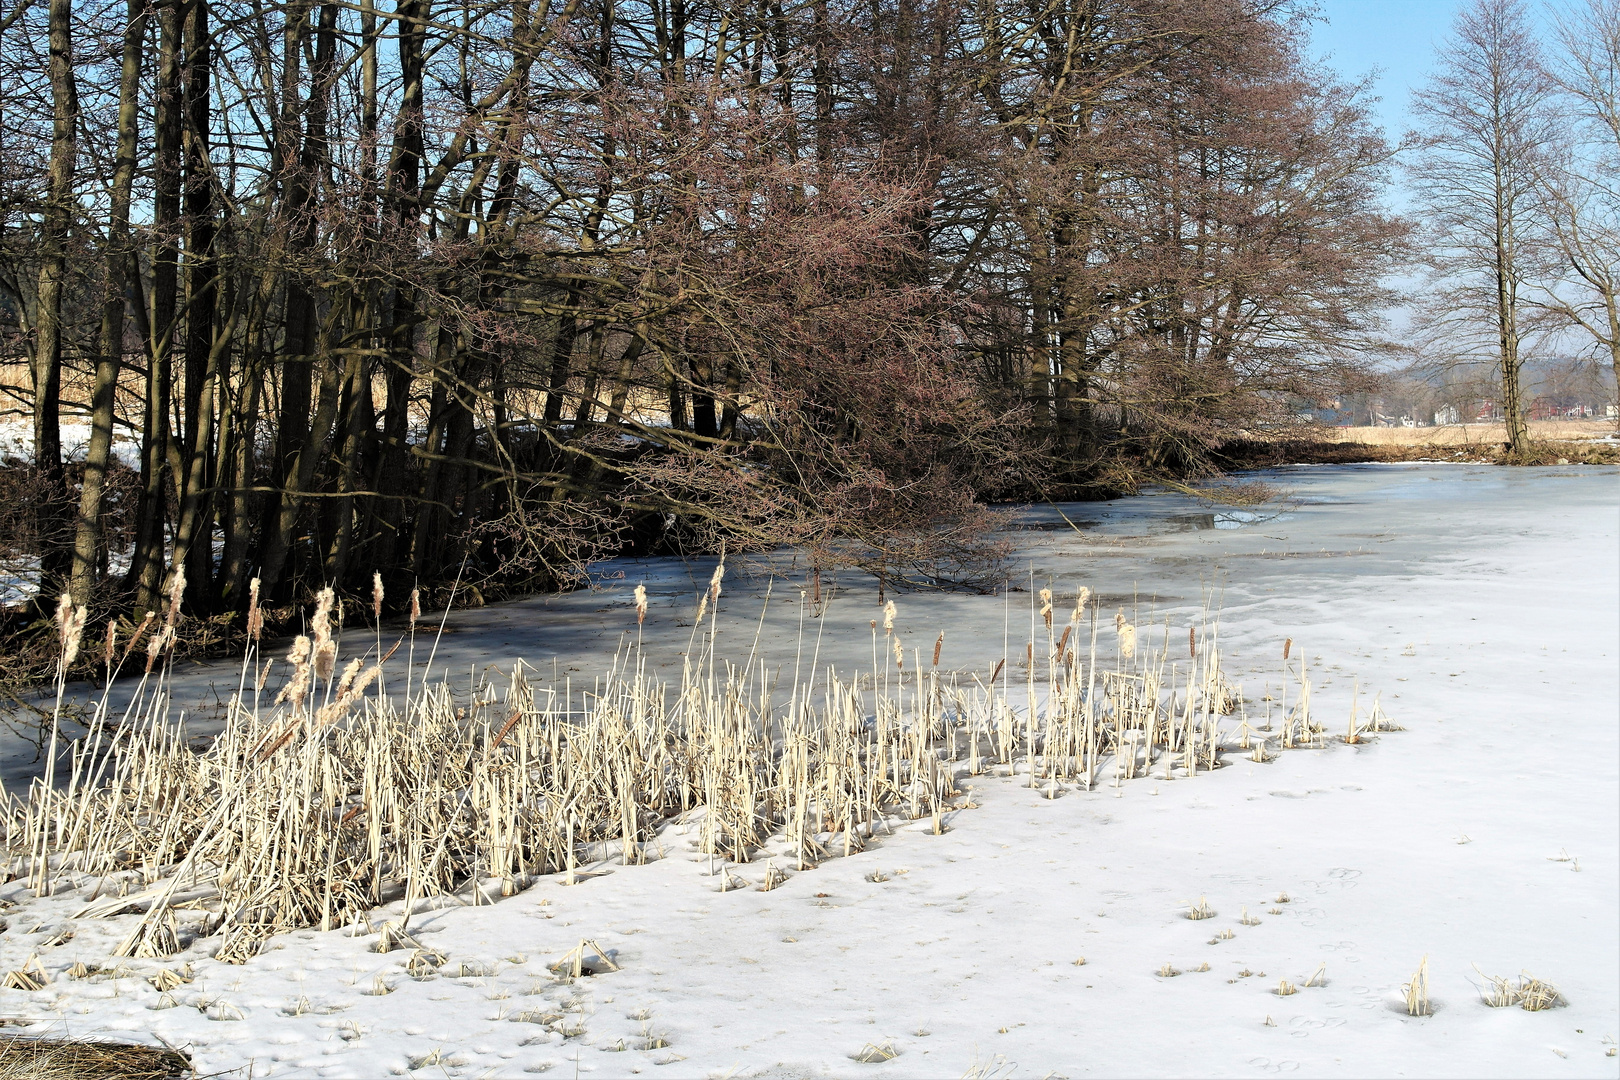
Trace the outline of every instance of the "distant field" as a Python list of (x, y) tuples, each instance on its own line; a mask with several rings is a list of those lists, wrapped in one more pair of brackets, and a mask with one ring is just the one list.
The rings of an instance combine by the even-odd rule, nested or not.
[[(1403, 427), (1344, 427), (1327, 429), (1326, 439), (1333, 442), (1378, 445), (1426, 445), (1459, 446), (1502, 443), (1506, 440), (1506, 428), (1502, 422), (1409, 428)], [(1590, 440), (1616, 432), (1616, 423), (1606, 420), (1537, 421), (1529, 424), (1531, 439), (1544, 441)]]

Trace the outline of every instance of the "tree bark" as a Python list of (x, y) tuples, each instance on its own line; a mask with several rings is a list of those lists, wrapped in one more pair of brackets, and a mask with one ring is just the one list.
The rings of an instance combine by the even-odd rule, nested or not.
[(59, 416), (63, 343), (63, 302), (68, 266), (67, 246), (75, 209), (73, 188), (77, 153), (78, 94), (72, 54), (72, 0), (51, 0), (49, 11), (49, 76), (52, 94), (53, 126), (46, 198), (41, 226), (35, 343), (32, 367), (34, 390), (33, 412), (35, 468), (42, 482), (36, 517), (36, 533), (40, 547), (40, 577), (36, 602), (42, 609), (49, 608), (72, 568), (71, 528), (65, 517), (67, 494), (62, 460)]
[(141, 62), (149, 16), (145, 0), (128, 0), (121, 62), (116, 147), (109, 210), (102, 315), (92, 401), (91, 434), (86, 454), (74, 544), (71, 590), (75, 604), (90, 604), (101, 562), (101, 518), (106, 476), (110, 460), (116, 392), (123, 359), (127, 275), (137, 271), (129, 241), (130, 206), (138, 153)]

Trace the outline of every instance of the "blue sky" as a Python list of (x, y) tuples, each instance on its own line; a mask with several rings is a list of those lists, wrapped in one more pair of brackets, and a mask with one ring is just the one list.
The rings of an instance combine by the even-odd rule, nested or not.
[(1325, 60), (1348, 79), (1356, 79), (1378, 69), (1377, 93), (1383, 98), (1379, 108), (1388, 137), (1395, 142), (1412, 125), (1408, 107), (1411, 90), (1423, 83), (1432, 68), (1435, 44), (1445, 37), (1464, 0), (1317, 0), (1323, 20), (1314, 25), (1310, 53)]

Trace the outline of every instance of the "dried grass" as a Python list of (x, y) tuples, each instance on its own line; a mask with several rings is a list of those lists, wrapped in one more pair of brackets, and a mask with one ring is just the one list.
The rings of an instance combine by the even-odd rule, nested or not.
[[(1101, 658), (1095, 608), (1089, 627), (1047, 627), (1031, 613), (1045, 640), (1031, 640), (1027, 692), (991, 681), (914, 664), (848, 678), (828, 669), (787, 687), (776, 685), (762, 663), (727, 664), (714, 655), (712, 628), (688, 651), (678, 679), (667, 683), (635, 644), (588, 684), (536, 685), (519, 668), (502, 687), (482, 682), (459, 699), (448, 684), (409, 686), (403, 701), (365, 691), (388, 661), (351, 657), (339, 672), (331, 596), (321, 595), (308, 637), (294, 641), (288, 684), (267, 708), (253, 685), (262, 660), (252, 640), (221, 733), (200, 753), (168, 718), (166, 665), (143, 682), (123, 722), (109, 723), (104, 702), (71, 753), (65, 782), (42, 778), (1, 806), (9, 871), (48, 895), (63, 876), (102, 878), (108, 899), (86, 906), (80, 918), (145, 910), (116, 955), (160, 958), (177, 952), (181, 932), (217, 939), (217, 959), (238, 964), (257, 954), (268, 937), (293, 928), (363, 926), (379, 906), (401, 900), (404, 914), (379, 931), (377, 951), (412, 948), (411, 975), (432, 978), (444, 957), (430, 958), (407, 931), (420, 903), (463, 892), (483, 904), (488, 881), (510, 896), (540, 875), (559, 874), (568, 885), (591, 875), (590, 863), (646, 861), (663, 826), (680, 819), (712, 860), (747, 864), (770, 842), (785, 846), (796, 870), (854, 851), (899, 820), (927, 820), (942, 834), (949, 815), (971, 806), (956, 787), (959, 775), (1028, 768), (1031, 787), (1096, 789), (1099, 780), (1196, 774), (1219, 767), (1235, 741), (1221, 720), (1243, 701), (1222, 671), (1218, 623), (1205, 622), (1194, 659), (1172, 657), (1173, 634), (1115, 620), (1128, 644)], [(1284, 670), (1299, 687), (1281, 735), (1283, 747), (1308, 744), (1321, 730), (1310, 718), (1310, 684), (1302, 662)], [(728, 868), (710, 867), (725, 892), (748, 883)], [(722, 572), (716, 570), (700, 606), (719, 604)], [(773, 861), (764, 868), (766, 890), (786, 879)], [(111, 891), (137, 882), (143, 891), (122, 898)], [(883, 611), (889, 633), (898, 614), (891, 601)], [(1036, 668), (1045, 665), (1044, 693), (1036, 694)], [(1214, 915), (1201, 900), (1188, 918)]]
[(193, 1075), (190, 1059), (185, 1053), (173, 1049), (121, 1043), (12, 1037), (0, 1039), (0, 1080), (176, 1080)]
[[(1477, 424), (1421, 427), (1351, 427), (1326, 429), (1329, 441), (1382, 445), (1430, 446), (1492, 446), (1504, 443), (1507, 437), (1505, 423), (1483, 423)], [(1527, 426), (1530, 437), (1537, 440), (1573, 440), (1602, 438), (1616, 429), (1613, 421), (1591, 420), (1568, 421), (1530, 421)]]
[(1481, 994), (1485, 1004), (1496, 1008), (1517, 1006), (1527, 1011), (1541, 1011), (1563, 1006), (1568, 1003), (1554, 985), (1538, 979), (1526, 972), (1522, 972), (1518, 977), (1485, 976), (1490, 987)]
[(1432, 1014), (1432, 1007), (1429, 999), (1427, 971), (1428, 959), (1425, 955), (1410, 981), (1402, 986), (1407, 1014), (1411, 1016), (1426, 1016)]
[(880, 1044), (868, 1043), (852, 1056), (853, 1060), (861, 1063), (874, 1064), (893, 1060), (899, 1054), (891, 1042), (886, 1041)]

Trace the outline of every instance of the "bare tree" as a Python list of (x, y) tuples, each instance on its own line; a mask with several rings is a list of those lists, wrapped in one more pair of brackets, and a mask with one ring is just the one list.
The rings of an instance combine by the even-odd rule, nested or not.
[[(394, 598), (464, 579), (490, 595), (567, 585), (586, 561), (614, 551), (790, 543), (915, 584), (995, 572), (984, 501), (1040, 474), (1079, 488), (1206, 469), (1212, 444), (1354, 369), (1375, 328), (1379, 277), (1397, 255), (1402, 227), (1377, 205), (1389, 149), (1369, 127), (1359, 93), (1309, 65), (1285, 0), (826, 0), (734, 6), (691, 0), (537, 0), (451, 5), (414, 0), (128, 0), (101, 5), (35, 0), (0, 18), (0, 394), (40, 423), (39, 460), (61, 460), (52, 438), (61, 417), (89, 415), (92, 434), (81, 477), (70, 459), (51, 506), (79, 504), (77, 529), (29, 527), (30, 554), (53, 542), (77, 600), (138, 621), (182, 571), (188, 615), (241, 614), (253, 577), (276, 607), (321, 584), (365, 592), (378, 569)], [(120, 427), (140, 438), (140, 484), (118, 471), (110, 448)]]
[(1540, 179), (1541, 208), (1550, 257), (1536, 303), (1558, 323), (1589, 338), (1591, 347), (1605, 359), (1620, 386), (1620, 0), (1587, 0), (1582, 6), (1554, 13), (1556, 51), (1548, 66), (1548, 78), (1559, 94), (1553, 99), (1559, 121), (1555, 127), (1556, 137), (1549, 145)]
[(1432, 289), (1423, 308), (1431, 345), (1465, 361), (1489, 357), (1496, 370), (1510, 451), (1523, 452), (1527, 442), (1521, 374), (1525, 349), (1528, 280), (1536, 262), (1530, 250), (1543, 149), (1550, 135), (1540, 51), (1521, 0), (1476, 0), (1458, 15), (1450, 38), (1438, 48), (1438, 71), (1413, 97), (1414, 110), (1422, 122), (1422, 146), (1410, 174), (1431, 226)]

